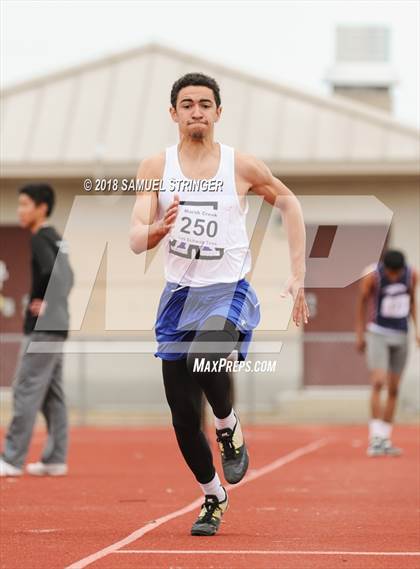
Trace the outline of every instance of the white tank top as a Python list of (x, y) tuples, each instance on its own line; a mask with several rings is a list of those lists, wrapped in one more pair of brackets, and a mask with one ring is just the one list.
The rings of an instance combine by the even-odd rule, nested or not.
[(190, 180), (183, 175), (179, 162), (177, 145), (167, 148), (164, 172), (158, 200), (158, 216), (160, 220), (178, 192), (180, 203), (176, 224), (163, 240), (165, 251), (165, 280), (184, 286), (200, 287), (218, 283), (228, 283), (240, 280), (248, 273), (251, 267), (251, 258), (245, 220), (248, 209), (248, 202), (244, 211), (240, 204), (235, 182), (234, 148), (219, 143), (220, 149), (220, 161), (217, 173), (214, 178), (203, 180)]

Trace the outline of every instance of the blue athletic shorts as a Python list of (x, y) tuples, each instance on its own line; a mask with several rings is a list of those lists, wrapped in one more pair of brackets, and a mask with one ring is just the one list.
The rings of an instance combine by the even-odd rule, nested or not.
[(201, 287), (181, 287), (175, 283), (167, 282), (160, 299), (155, 326), (155, 332), (158, 348), (154, 355), (165, 360), (177, 360), (186, 358), (189, 347), (197, 331), (201, 329), (203, 324), (211, 316), (221, 316), (231, 321), (240, 333), (240, 337), (237, 348), (239, 360), (245, 360), (252, 336), (252, 331), (258, 324), (260, 320), (260, 313), (259, 302), (255, 292), (246, 279), (232, 283), (222, 283)]

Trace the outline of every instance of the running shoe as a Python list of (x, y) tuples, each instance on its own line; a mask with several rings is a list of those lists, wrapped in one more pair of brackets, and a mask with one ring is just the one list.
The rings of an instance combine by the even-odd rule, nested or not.
[(384, 452), (385, 455), (389, 456), (398, 457), (402, 455), (402, 449), (394, 446), (393, 445), (390, 439), (383, 439), (382, 444)]
[(220, 449), (224, 474), (225, 478), (229, 483), (234, 484), (238, 483), (245, 475), (249, 464), (249, 459), (240, 424), (238, 417), (236, 423), (233, 429), (228, 428), (216, 430), (217, 440)]
[(35, 463), (29, 463), (27, 466), (27, 470), (28, 474), (35, 476), (65, 476), (68, 472), (68, 466), (64, 463), (49, 463), (37, 462)]
[(373, 437), (370, 441), (367, 451), (367, 455), (370, 457), (384, 456), (385, 455), (385, 451), (383, 443), (383, 439), (379, 437)]
[(0, 459), (0, 477), (13, 477), (20, 476), (23, 474), (23, 470), (12, 465), (8, 463), (1, 458)]
[(191, 531), (191, 535), (196, 536), (211, 536), (215, 535), (219, 528), (223, 514), (226, 512), (228, 505), (228, 497), (225, 489), (225, 498), (223, 501), (219, 502), (218, 498), (214, 495), (206, 495), (199, 516), (193, 525)]

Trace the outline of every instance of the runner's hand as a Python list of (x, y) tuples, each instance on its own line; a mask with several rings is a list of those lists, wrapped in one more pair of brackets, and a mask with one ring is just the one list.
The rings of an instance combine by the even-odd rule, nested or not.
[(175, 193), (174, 199), (171, 205), (167, 209), (163, 218), (157, 222), (157, 230), (162, 237), (166, 235), (172, 228), (175, 224), (176, 218), (178, 213), (179, 205), (179, 195)]
[(358, 336), (356, 342), (356, 346), (357, 350), (361, 353), (364, 353), (366, 348), (366, 344), (364, 336)]
[(293, 313), (293, 320), (298, 327), (302, 322), (307, 324), (310, 316), (304, 293), (303, 280), (296, 277), (290, 277), (287, 282), (284, 289), (281, 294), (284, 299), (289, 293), (292, 297), (294, 302)]
[(33, 299), (30, 304), (29, 307), (30, 312), (35, 316), (42, 316), (44, 315), (47, 304), (47, 302), (42, 300), (43, 299)]

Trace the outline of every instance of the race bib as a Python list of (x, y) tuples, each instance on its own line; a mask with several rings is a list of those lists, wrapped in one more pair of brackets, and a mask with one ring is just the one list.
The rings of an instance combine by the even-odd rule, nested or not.
[(380, 315), (385, 318), (404, 318), (408, 316), (410, 308), (410, 298), (409, 294), (400, 294), (398, 295), (388, 296), (384, 296), (381, 303)]
[(171, 254), (186, 258), (206, 260), (218, 259), (222, 258), (224, 253), (229, 220), (230, 207), (221, 200), (215, 201), (210, 200), (190, 201), (186, 200), (180, 202), (179, 210), (175, 225), (170, 233), (169, 245)]

